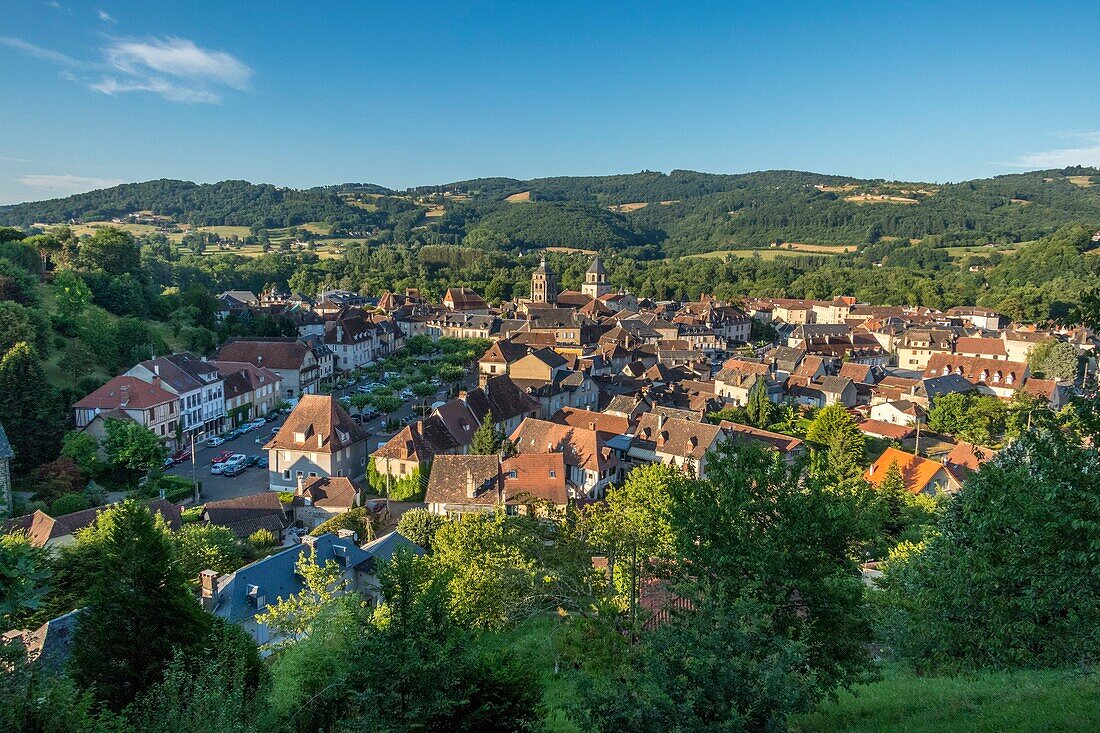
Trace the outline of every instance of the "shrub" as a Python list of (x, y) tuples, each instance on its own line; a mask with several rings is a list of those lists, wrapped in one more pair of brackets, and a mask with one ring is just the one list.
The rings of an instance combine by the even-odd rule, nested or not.
[(264, 549), (272, 547), (278, 544), (278, 539), (274, 532), (270, 530), (261, 528), (249, 535), (248, 542), (258, 549)]
[(397, 526), (397, 530), (401, 535), (430, 552), (436, 532), (447, 520), (446, 518), (431, 512), (423, 508), (414, 508), (404, 513)]
[(348, 529), (354, 531), (359, 542), (367, 542), (374, 539), (375, 535), (373, 517), (365, 507), (357, 507), (348, 511), (332, 517), (316, 527), (309, 533), (313, 536), (320, 536), (327, 533), (334, 533), (342, 529)]
[(50, 506), (50, 515), (56, 517), (84, 510), (90, 508), (91, 504), (88, 499), (83, 494), (75, 493), (66, 493), (55, 500)]

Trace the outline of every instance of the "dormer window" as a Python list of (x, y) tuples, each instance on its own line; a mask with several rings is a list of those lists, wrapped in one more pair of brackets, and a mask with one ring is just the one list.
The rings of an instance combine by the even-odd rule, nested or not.
[(993, 382), (997, 383), (1001, 382), (1002, 378), (1002, 372), (998, 370), (994, 373)]
[(511, 479), (516, 479), (518, 478), (518, 474), (517, 470), (513, 469), (508, 472), (508, 478)]
[(1015, 380), (1015, 377), (1013, 373), (1009, 373), (1006, 379), (1006, 383), (1009, 385), (1013, 384)]
[(988, 370), (983, 369), (980, 375), (979, 380), (979, 381), (983, 381), (983, 382), (988, 380), (989, 376)]
[(297, 432), (297, 430), (294, 434), (294, 438), (295, 442), (300, 443), (304, 443), (306, 440), (306, 434), (303, 432)]

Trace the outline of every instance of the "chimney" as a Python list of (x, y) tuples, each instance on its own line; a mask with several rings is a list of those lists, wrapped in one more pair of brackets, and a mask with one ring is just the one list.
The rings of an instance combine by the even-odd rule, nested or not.
[(471, 469), (467, 469), (466, 476), (466, 492), (467, 498), (472, 499), (476, 497), (476, 490)]
[(218, 591), (218, 574), (216, 571), (207, 569), (199, 573), (201, 592), (201, 602), (204, 610), (210, 611), (216, 606)]
[(317, 538), (309, 534), (301, 535), (301, 540), (302, 544), (312, 548), (314, 547), (316, 542)]
[(345, 539), (351, 539), (353, 542), (357, 541), (357, 535), (355, 531), (350, 529), (338, 529), (336, 533), (338, 538)]
[(297, 488), (296, 492), (299, 496), (302, 494), (304, 482), (304, 475), (297, 475)]
[(467, 396), (467, 391), (464, 390), (460, 390), (457, 395), (457, 399), (465, 400)]

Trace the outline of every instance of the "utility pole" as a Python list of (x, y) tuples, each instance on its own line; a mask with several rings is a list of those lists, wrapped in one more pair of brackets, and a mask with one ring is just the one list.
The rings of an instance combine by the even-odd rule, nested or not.
[(200, 488), (197, 479), (197, 472), (196, 463), (197, 459), (196, 455), (195, 436), (194, 431), (191, 434), (191, 458), (192, 476), (195, 502), (198, 503), (200, 500)]

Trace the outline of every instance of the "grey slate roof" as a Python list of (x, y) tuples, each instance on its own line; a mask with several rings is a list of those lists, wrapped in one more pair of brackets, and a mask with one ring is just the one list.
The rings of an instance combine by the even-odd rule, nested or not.
[[(268, 605), (300, 592), (302, 588), (302, 580), (295, 572), (295, 566), (301, 554), (310, 552), (308, 544), (301, 544), (278, 552), (219, 578), (218, 600), (212, 613), (232, 622), (239, 623), (248, 620), (258, 612), (255, 600), (256, 596), (262, 596)], [(331, 533), (315, 538), (316, 560), (321, 564), (333, 559), (347, 574), (366, 562), (372, 566), (375, 561), (390, 559), (399, 547), (404, 546), (417, 555), (424, 555), (424, 550), (394, 531), (361, 548), (349, 537), (343, 538)]]

